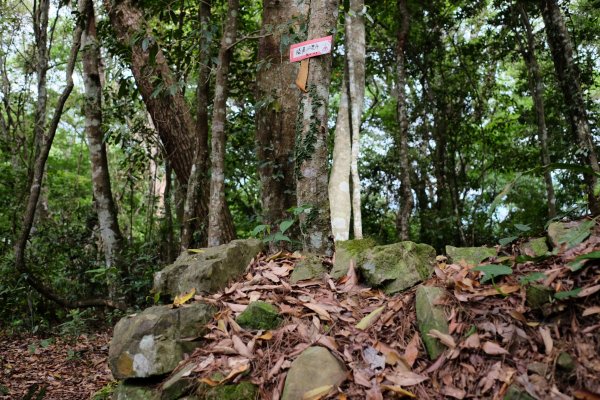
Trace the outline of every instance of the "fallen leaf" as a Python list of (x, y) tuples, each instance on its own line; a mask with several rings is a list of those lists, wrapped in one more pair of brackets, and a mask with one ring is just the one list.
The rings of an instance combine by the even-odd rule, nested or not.
[(600, 306), (594, 306), (585, 309), (582, 314), (582, 316), (587, 316), (600, 313)]
[(413, 372), (405, 371), (398, 371), (400, 372), (386, 373), (385, 378), (397, 385), (402, 386), (411, 386), (416, 385), (424, 381), (429, 379), (428, 377), (417, 374)]
[(245, 357), (251, 358), (253, 357), (252, 353), (246, 346), (243, 342), (237, 335), (233, 335), (232, 337), (233, 345), (234, 349), (241, 355)]
[(385, 305), (376, 309), (363, 318), (359, 322), (359, 323), (355, 325), (356, 328), (361, 330), (365, 330), (367, 329), (375, 323), (377, 319), (384, 310), (385, 309)]
[(552, 340), (550, 332), (547, 327), (540, 326), (539, 329), (540, 334), (542, 338), (545, 348), (545, 353), (546, 355), (550, 355), (552, 351), (553, 347), (553, 340)]
[(600, 400), (600, 394), (593, 393), (589, 391), (584, 389), (579, 389), (581, 390), (576, 390), (574, 393), (574, 398), (580, 400)]
[(315, 312), (322, 318), (325, 320), (331, 321), (332, 320), (330, 314), (321, 306), (317, 304), (313, 303), (304, 303), (303, 305), (311, 310)]
[(466, 338), (462, 345), (462, 347), (475, 349), (479, 349), (481, 345), (479, 335), (475, 333)]
[(462, 399), (466, 396), (466, 392), (464, 390), (451, 386), (442, 386), (440, 391), (443, 395), (461, 400)]
[(189, 292), (179, 295), (176, 296), (173, 302), (173, 307), (176, 308), (184, 304), (192, 298), (196, 292), (196, 288), (192, 288)]
[(272, 339), (273, 338), (273, 334), (272, 331), (268, 331), (258, 337), (257, 339), (264, 340), (266, 340), (267, 341)]
[(414, 364), (418, 356), (418, 347), (419, 339), (418, 334), (415, 333), (412, 338), (408, 345), (406, 346), (404, 354), (404, 358), (411, 368)]
[(485, 353), (492, 355), (497, 355), (508, 354), (508, 351), (503, 348), (497, 344), (493, 342), (488, 341), (483, 344), (482, 348)]
[(429, 336), (439, 339), (441, 343), (448, 347), (448, 348), (453, 349), (456, 347), (456, 344), (453, 337), (451, 335), (443, 333), (438, 330), (434, 329), (431, 329), (428, 334), (428, 336)]
[(386, 344), (381, 342), (377, 342), (374, 347), (385, 356), (385, 362), (389, 365), (393, 366), (398, 364), (404, 367), (404, 369), (409, 370), (411, 366), (408, 363), (400, 353)]
[(381, 388), (388, 391), (391, 391), (397, 394), (413, 398), (416, 398), (416, 395), (411, 392), (404, 389), (399, 386), (385, 385), (381, 385)]
[(308, 391), (303, 394), (302, 399), (305, 400), (318, 400), (323, 398), (333, 389), (333, 385), (325, 385)]
[(591, 286), (583, 289), (578, 293), (577, 297), (584, 297), (589, 296), (599, 291), (600, 291), (600, 285), (594, 285), (596, 286)]

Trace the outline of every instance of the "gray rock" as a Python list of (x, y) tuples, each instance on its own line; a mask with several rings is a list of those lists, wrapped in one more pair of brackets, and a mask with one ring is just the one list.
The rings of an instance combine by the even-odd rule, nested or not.
[(364, 251), (357, 255), (358, 269), (368, 285), (380, 288), (389, 295), (405, 290), (430, 277), (435, 264), (435, 250), (431, 246), (424, 244), (418, 244), (409, 241), (405, 241), (389, 245), (379, 246)]
[(445, 249), (446, 249), (446, 253), (452, 263), (458, 263), (463, 260), (469, 265), (477, 265), (487, 258), (495, 256), (497, 252), (495, 248), (481, 247), (456, 247), (447, 245)]
[(556, 365), (562, 370), (566, 372), (572, 372), (575, 368), (576, 367), (574, 358), (568, 353), (566, 352), (561, 352), (557, 358)]
[(246, 329), (265, 330), (275, 329), (282, 321), (277, 308), (271, 304), (261, 301), (254, 301), (248, 305), (248, 307), (236, 318), (236, 322), (242, 327)]
[(436, 304), (443, 296), (445, 292), (442, 288), (426, 286), (421, 285), (417, 288), (415, 304), (418, 325), (422, 340), (431, 360), (435, 360), (442, 354), (445, 349), (444, 345), (440, 343), (438, 339), (428, 335), (431, 330), (435, 329), (443, 333), (449, 333), (449, 328), (445, 313), (442, 307)]
[(206, 304), (195, 303), (188, 306), (173, 309), (169, 306), (159, 306), (151, 307), (138, 314), (122, 318), (116, 325), (110, 345), (108, 362), (114, 377), (118, 379), (139, 378), (165, 374), (171, 372), (183, 358), (185, 353), (189, 353), (201, 343), (196, 340), (206, 332), (206, 323), (210, 321), (216, 309)]
[(553, 248), (557, 249), (563, 246), (568, 249), (578, 244), (586, 238), (590, 234), (594, 224), (594, 220), (585, 220), (587, 221), (554, 222), (549, 224), (547, 232), (548, 238)]
[(539, 375), (545, 378), (549, 371), (549, 367), (546, 363), (540, 362), (533, 362), (529, 364), (528, 363), (527, 370), (528, 372)]
[(359, 240), (337, 241), (335, 244), (335, 259), (333, 267), (330, 273), (333, 279), (339, 279), (347, 274), (351, 261), (354, 261), (355, 268), (357, 264), (357, 257), (362, 253), (376, 246), (376, 242), (371, 239), (357, 239)]
[(317, 256), (312, 254), (308, 254), (298, 261), (290, 277), (290, 283), (296, 283), (300, 281), (307, 280), (320, 279), (328, 272), (326, 267), (323, 265), (322, 260)]
[(202, 249), (200, 253), (183, 254), (172, 264), (155, 274), (154, 279), (154, 291), (174, 297), (195, 288), (197, 292), (213, 293), (224, 288), (232, 280), (242, 275), (250, 261), (263, 249), (264, 243), (257, 239), (248, 239), (246, 240), (236, 240), (224, 245)]
[(158, 400), (160, 399), (158, 391), (154, 387), (139, 384), (135, 384), (126, 382), (121, 382), (115, 389), (112, 395), (112, 400)]
[(317, 388), (329, 385), (336, 387), (340, 385), (346, 378), (347, 372), (345, 365), (335, 357), (326, 349), (322, 347), (310, 347), (302, 352), (292, 364), (286, 378), (285, 384), (282, 396), (282, 400), (302, 400), (304, 393)]

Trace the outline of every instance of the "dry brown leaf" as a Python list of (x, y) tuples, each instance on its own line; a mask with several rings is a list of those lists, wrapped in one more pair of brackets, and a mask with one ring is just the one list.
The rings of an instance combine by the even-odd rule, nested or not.
[(442, 386), (440, 391), (443, 395), (461, 400), (466, 396), (466, 392), (464, 390), (457, 388), (453, 386)]
[(233, 346), (236, 351), (241, 355), (245, 357), (252, 358), (253, 354), (243, 342), (237, 335), (233, 335), (232, 338)]
[(374, 347), (385, 356), (385, 360), (386, 364), (394, 366), (398, 364), (400, 368), (405, 370), (410, 371), (411, 367), (401, 354), (399, 352), (382, 342), (377, 342)]
[(319, 387), (318, 387), (308, 391), (303, 394), (302, 399), (303, 400), (318, 400), (323, 398), (328, 395), (331, 390), (333, 389), (333, 385), (327, 385)]
[(224, 302), (224, 304), (234, 312), (242, 312), (249, 306), (246, 304), (241, 304)]
[(592, 306), (594, 307), (589, 307), (584, 310), (582, 314), (583, 317), (596, 314), (600, 313), (600, 306)]
[(410, 367), (412, 368), (418, 356), (418, 351), (419, 337), (417, 333), (415, 333), (407, 346), (406, 346), (404, 354), (404, 358)]
[(586, 297), (591, 295), (599, 291), (600, 291), (600, 285), (597, 285), (593, 286), (587, 287), (583, 289), (578, 293), (577, 297)]
[(539, 329), (540, 334), (542, 338), (545, 348), (545, 354), (549, 356), (552, 352), (553, 346), (553, 342), (549, 329), (546, 327), (540, 326)]
[(272, 339), (273, 338), (273, 334), (272, 331), (268, 331), (263, 334), (257, 337), (257, 339), (268, 341)]
[(473, 333), (475, 334), (470, 335), (463, 343), (462, 347), (475, 349), (479, 349), (481, 345), (479, 336), (477, 333)]
[(394, 392), (396, 394), (413, 398), (416, 398), (416, 395), (411, 392), (404, 389), (399, 386), (385, 385), (381, 385), (381, 389)]
[(313, 303), (304, 303), (303, 305), (313, 311), (317, 313), (321, 318), (325, 320), (330, 321), (332, 320), (330, 314), (321, 306), (317, 304)]
[(483, 344), (482, 349), (485, 353), (492, 355), (499, 355), (508, 354), (508, 351), (503, 348), (499, 345), (493, 342), (488, 341)]
[(385, 373), (385, 378), (397, 385), (402, 386), (411, 386), (416, 385), (430, 378), (417, 374), (413, 372), (403, 371), (397, 371), (399, 372)]
[(443, 333), (438, 330), (434, 329), (431, 329), (428, 334), (428, 336), (429, 336), (439, 339), (441, 343), (448, 347), (448, 348), (453, 349), (456, 347), (456, 344), (453, 337), (451, 335)]

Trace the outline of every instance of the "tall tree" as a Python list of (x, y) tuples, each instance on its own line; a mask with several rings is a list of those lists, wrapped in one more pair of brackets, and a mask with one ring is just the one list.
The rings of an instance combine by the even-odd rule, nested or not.
[(205, 206), (208, 202), (209, 189), (207, 184), (208, 180), (209, 154), (208, 148), (209, 126), (208, 104), (210, 97), (210, 51), (209, 28), (211, 16), (211, 0), (200, 1), (198, 15), (200, 26), (200, 38), (199, 43), (200, 51), (197, 86), (196, 133), (195, 155), (188, 183), (182, 223), (181, 242), (181, 250), (186, 250), (191, 244), (193, 240), (193, 232), (208, 220), (208, 211)]
[(228, 88), (228, 75), (237, 29), (239, 9), (239, 0), (228, 0), (227, 15), (219, 52), (215, 82), (215, 93), (213, 107), (211, 147), (211, 172), (208, 235), (208, 246), (215, 246), (225, 243), (229, 240), (227, 233), (227, 227), (222, 225), (225, 218), (221, 217), (227, 213), (227, 207), (225, 197), (225, 168), (226, 120)]
[[(83, 74), (85, 93), (84, 111), (85, 117), (85, 130), (87, 138), (92, 169), (92, 182), (94, 202), (99, 224), (102, 243), (105, 259), (106, 269), (120, 268), (120, 278), (127, 277), (127, 269), (124, 263), (118, 263), (122, 242), (122, 237), (118, 222), (117, 212), (113, 198), (107, 158), (107, 154), (102, 127), (103, 116), (102, 111), (102, 91), (100, 69), (100, 46), (97, 35), (94, 5), (92, 0), (80, 0), (84, 14), (82, 15), (84, 26), (82, 36), (82, 52)], [(115, 298), (118, 284), (121, 280), (114, 276), (109, 283), (110, 298)]]
[(399, 130), (396, 140), (396, 144), (399, 153), (400, 173), (401, 190), (400, 197), (400, 208), (398, 212), (396, 224), (400, 240), (409, 240), (410, 217), (414, 203), (411, 186), (410, 177), (410, 169), (408, 137), (409, 124), (405, 89), (407, 84), (406, 63), (405, 51), (408, 37), (410, 18), (406, 0), (398, 0), (398, 9), (400, 16), (400, 24), (398, 34), (398, 39), (396, 48), (397, 76), (397, 114)]
[(263, 7), (261, 37), (258, 46), (258, 69), (256, 78), (257, 100), (258, 104), (256, 112), (256, 141), (259, 166), (258, 171), (262, 188), (260, 192), (263, 222), (272, 225), (286, 217), (286, 210), (296, 205), (296, 192), (294, 174), (294, 143), (295, 133), (294, 124), (297, 116), (299, 94), (298, 90), (290, 84), (295, 80), (296, 66), (287, 59), (287, 51), (289, 47), (281, 40), (288, 37), (289, 31), (298, 29), (299, 22), (307, 15), (307, 5), (305, 1), (289, 0), (263, 0)]
[[(297, 189), (297, 201), (299, 206), (310, 207), (312, 211), (301, 215), (300, 226), (304, 250), (329, 255), (333, 253), (328, 194), (327, 140), (328, 128), (327, 124), (329, 92), (332, 56), (328, 54), (323, 56), (311, 58), (309, 62), (309, 74), (307, 84), (307, 92), (301, 95), (295, 149)], [(308, 31), (308, 39), (323, 37), (334, 33), (338, 14), (338, 0), (310, 0)]]
[[(529, 86), (533, 102), (538, 131), (538, 139), (540, 143), (540, 150), (541, 160), (543, 165), (549, 165), (551, 161), (548, 146), (548, 132), (546, 124), (544, 97), (544, 84), (539, 65), (537, 61), (535, 38), (531, 24), (523, 1), (519, 0), (516, 5), (519, 14), (519, 18), (524, 29), (525, 37), (525, 46), (519, 42), (521, 52), (529, 73)], [(556, 217), (556, 200), (554, 192), (554, 187), (550, 170), (545, 170), (544, 175), (547, 197), (547, 206), (549, 219)]]
[(556, 74), (566, 103), (567, 113), (573, 133), (576, 137), (583, 156), (583, 162), (592, 169), (592, 173), (584, 174), (587, 185), (589, 209), (595, 215), (600, 214), (600, 193), (596, 195), (596, 188), (598, 184), (597, 174), (600, 173), (600, 168), (589, 123), (589, 119), (579, 79), (579, 72), (574, 59), (573, 44), (565, 23), (561, 10), (556, 0), (540, 0), (538, 4), (542, 14), (547, 38), (551, 51)]
[[(329, 192), (331, 208), (332, 232), (336, 240), (349, 240), (350, 221), (353, 217), (354, 239), (362, 239), (361, 186), (358, 165), (360, 134), (365, 87), (365, 43), (364, 0), (352, 0), (349, 4), (349, 9), (345, 14), (345, 44), (346, 52), (344, 78), (344, 82), (340, 97), (340, 102), (334, 140), (333, 161), (329, 185)], [(353, 192), (350, 195), (350, 186)]]

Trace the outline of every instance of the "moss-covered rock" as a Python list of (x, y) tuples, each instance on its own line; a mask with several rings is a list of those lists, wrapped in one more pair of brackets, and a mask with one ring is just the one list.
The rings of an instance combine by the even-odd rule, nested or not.
[(169, 306), (157, 306), (149, 308), (140, 313), (122, 318), (115, 326), (109, 350), (108, 362), (114, 377), (118, 379), (141, 378), (170, 373), (184, 357), (185, 353), (190, 353), (201, 343), (195, 338), (200, 338), (206, 331), (206, 323), (210, 321), (216, 309), (208, 304), (195, 303), (187, 306), (173, 309)]
[(248, 307), (237, 317), (236, 322), (242, 327), (246, 329), (265, 330), (275, 329), (282, 321), (277, 308), (271, 304), (261, 301), (254, 301), (248, 305)]
[(326, 349), (322, 347), (310, 347), (304, 350), (292, 364), (286, 378), (285, 384), (282, 396), (282, 400), (302, 400), (305, 393), (311, 390), (321, 387), (330, 385), (334, 387), (338, 386), (346, 379), (347, 371), (345, 365), (334, 356)]
[(545, 237), (541, 237), (537, 238), (532, 238), (527, 241), (520, 246), (520, 253), (532, 257), (539, 257), (543, 256), (547, 254), (549, 250)]
[(154, 279), (154, 291), (167, 295), (173, 298), (180, 294), (189, 292), (193, 287), (198, 292), (213, 293), (224, 288), (232, 280), (242, 275), (252, 258), (262, 251), (264, 247), (263, 242), (257, 239), (247, 239), (245, 240), (236, 240), (224, 245), (202, 249), (190, 254), (184, 253), (172, 264), (155, 274)]
[(379, 246), (366, 250), (358, 255), (358, 269), (368, 285), (380, 288), (389, 295), (405, 290), (430, 277), (435, 263), (435, 250), (431, 246), (424, 244), (418, 244), (409, 241), (405, 241), (389, 245)]
[(574, 371), (575, 367), (576, 367), (575, 360), (569, 353), (565, 352), (562, 352), (558, 355), (556, 363), (558, 367), (562, 370), (566, 372), (570, 372)]
[(525, 391), (519, 387), (513, 384), (514, 385), (510, 385), (508, 389), (503, 398), (503, 400), (533, 400), (535, 399), (531, 396)]
[(214, 387), (210, 387), (203, 385), (198, 392), (199, 400), (254, 400), (258, 398), (258, 391), (255, 385), (247, 381), (243, 381), (236, 384), (222, 385)]
[(555, 292), (550, 288), (543, 285), (537, 284), (531, 284), (526, 289), (526, 302), (529, 307), (534, 310), (540, 309), (546, 304), (550, 302)]
[(159, 392), (154, 387), (145, 385), (126, 382), (121, 382), (115, 389), (112, 396), (112, 400), (160, 400)]
[(421, 285), (417, 288), (415, 304), (418, 324), (421, 337), (429, 356), (432, 361), (436, 359), (445, 351), (445, 346), (436, 338), (429, 336), (429, 333), (433, 328), (443, 333), (449, 333), (449, 328), (443, 308), (436, 303), (444, 296), (445, 292), (442, 288), (426, 286)]
[(447, 255), (452, 263), (458, 263), (462, 260), (469, 265), (476, 266), (484, 260), (497, 254), (496, 249), (487, 247), (456, 247), (447, 245), (445, 249)]
[(547, 232), (548, 238), (553, 248), (556, 249), (562, 247), (568, 249), (578, 244), (590, 235), (592, 229), (595, 223), (593, 220), (584, 220), (586, 221), (554, 222), (549, 224)]
[(290, 277), (290, 283), (296, 283), (300, 281), (307, 280), (320, 279), (328, 272), (327, 268), (323, 265), (322, 261), (318, 256), (311, 254), (306, 254), (303, 258), (299, 260), (294, 269)]
[(351, 261), (354, 261), (355, 267), (357, 264), (357, 257), (376, 246), (376, 242), (372, 239), (368, 238), (366, 239), (361, 239), (336, 242), (336, 247), (334, 264), (330, 274), (334, 279), (338, 279), (346, 275)]

